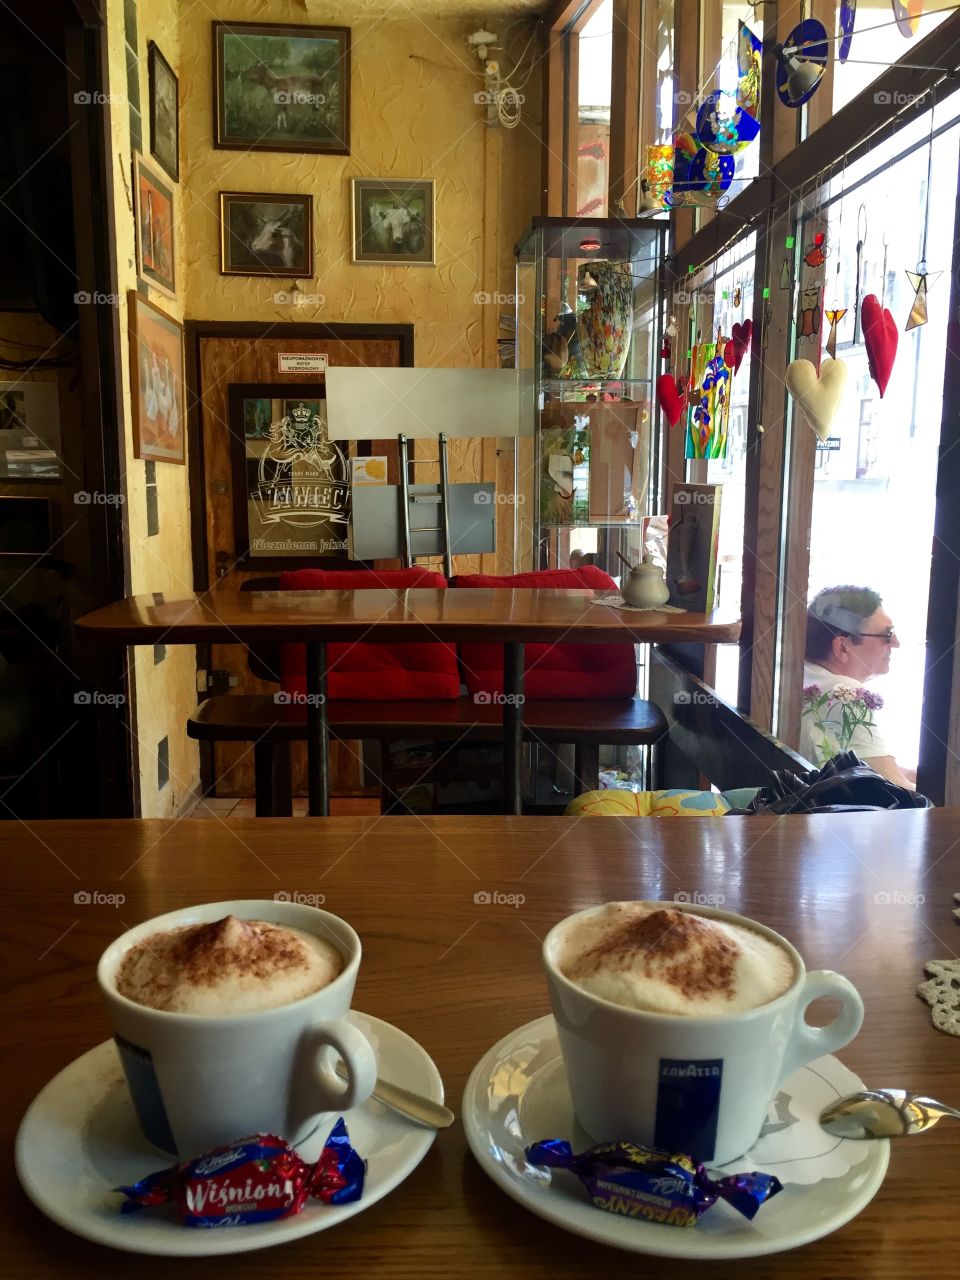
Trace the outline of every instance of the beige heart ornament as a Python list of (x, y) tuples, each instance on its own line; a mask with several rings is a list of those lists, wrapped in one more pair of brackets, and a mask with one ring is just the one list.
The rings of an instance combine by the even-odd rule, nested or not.
[(845, 362), (835, 359), (826, 360), (821, 366), (819, 376), (813, 363), (804, 359), (796, 359), (786, 369), (785, 384), (815, 431), (820, 440), (826, 440), (843, 398), (846, 386), (848, 369)]

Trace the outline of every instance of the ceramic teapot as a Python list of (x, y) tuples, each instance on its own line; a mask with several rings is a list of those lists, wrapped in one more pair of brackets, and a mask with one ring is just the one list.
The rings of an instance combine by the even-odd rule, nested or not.
[(667, 603), (670, 593), (662, 571), (649, 554), (644, 554), (642, 563), (631, 568), (629, 575), (622, 583), (621, 592), (623, 599), (631, 606), (643, 608), (657, 608)]

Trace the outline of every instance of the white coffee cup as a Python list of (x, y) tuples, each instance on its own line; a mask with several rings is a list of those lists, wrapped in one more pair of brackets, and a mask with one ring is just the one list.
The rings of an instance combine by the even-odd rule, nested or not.
[[(794, 979), (787, 991), (770, 1003), (738, 1013), (714, 1016), (657, 1014), (616, 1005), (583, 989), (559, 972), (556, 962), (560, 939), (576, 921), (604, 909), (594, 907), (561, 921), (545, 936), (543, 955), (552, 1007), (576, 1116), (583, 1129), (597, 1142), (627, 1140), (669, 1151), (684, 1152), (712, 1165), (721, 1165), (745, 1153), (759, 1137), (770, 1102), (786, 1079), (803, 1064), (847, 1045), (861, 1029), (864, 1004), (849, 980), (829, 970), (806, 972), (802, 958), (789, 942), (762, 924), (720, 909), (671, 903), (651, 904), (666, 910), (690, 910), (693, 915), (726, 921), (758, 933), (781, 947), (794, 963)], [(803, 1015), (813, 1000), (823, 996), (838, 998), (844, 1007), (834, 1020), (820, 1028), (807, 1025)]]
[[(98, 982), (108, 1006), (121, 1062), (144, 1136), (160, 1150), (187, 1158), (255, 1132), (273, 1133), (295, 1144), (315, 1129), (323, 1112), (344, 1112), (368, 1099), (378, 1074), (374, 1050), (359, 1030), (346, 1021), (361, 958), (361, 940), (348, 924), (331, 913), (298, 903), (249, 900), (206, 904), (159, 916), (126, 932), (106, 949), (98, 964)], [(330, 942), (343, 957), (344, 969), (331, 983), (312, 994), (280, 1006), (256, 1012), (211, 1016), (155, 1010), (120, 995), (115, 981), (124, 956), (134, 945), (156, 933), (223, 919), (229, 915), (292, 927)], [(335, 1070), (337, 1056), (347, 1065), (348, 1081), (341, 1081)]]

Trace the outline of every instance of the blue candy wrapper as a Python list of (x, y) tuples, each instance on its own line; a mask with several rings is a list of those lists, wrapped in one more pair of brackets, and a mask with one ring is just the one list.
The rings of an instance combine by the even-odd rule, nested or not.
[(725, 1200), (751, 1221), (762, 1204), (783, 1189), (778, 1177), (753, 1171), (712, 1180), (702, 1165), (683, 1154), (661, 1152), (630, 1143), (610, 1143), (592, 1147), (576, 1155), (567, 1141), (546, 1140), (527, 1147), (526, 1156), (531, 1163), (571, 1171), (580, 1179), (596, 1208), (674, 1226), (694, 1226), (701, 1214), (719, 1199)]

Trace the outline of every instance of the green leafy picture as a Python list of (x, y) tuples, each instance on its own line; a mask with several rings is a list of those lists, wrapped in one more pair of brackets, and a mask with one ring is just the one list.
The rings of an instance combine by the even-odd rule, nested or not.
[(218, 148), (349, 154), (349, 110), (350, 32), (348, 28), (213, 22), (216, 102), (215, 143)]

